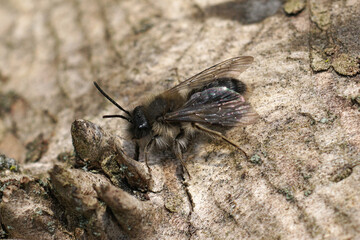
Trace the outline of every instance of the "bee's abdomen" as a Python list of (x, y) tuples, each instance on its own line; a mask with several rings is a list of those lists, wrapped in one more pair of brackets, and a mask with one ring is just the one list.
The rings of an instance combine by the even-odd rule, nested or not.
[(243, 95), (244, 94), (247, 92), (247, 88), (245, 84), (241, 81), (237, 79), (233, 78), (218, 78), (212, 82), (200, 88), (195, 89), (190, 92), (188, 96), (189, 97), (194, 94), (194, 93), (203, 91), (210, 88), (219, 87), (225, 87), (234, 91), (238, 92), (238, 93)]

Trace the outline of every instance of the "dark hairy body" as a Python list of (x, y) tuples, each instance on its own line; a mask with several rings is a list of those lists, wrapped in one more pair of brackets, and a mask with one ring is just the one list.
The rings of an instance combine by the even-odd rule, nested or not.
[(150, 150), (153, 146), (160, 148), (166, 148), (171, 147), (176, 156), (181, 162), (184, 169), (189, 174), (182, 159), (182, 153), (186, 148), (189, 141), (196, 132), (202, 132), (217, 137), (234, 146), (247, 155), (237, 144), (228, 139), (220, 132), (213, 130), (219, 128), (225, 131), (233, 127), (240, 125), (247, 125), (253, 123), (258, 117), (257, 113), (255, 112), (245, 98), (249, 91), (247, 85), (242, 81), (238, 80), (235, 76), (244, 71), (253, 60), (253, 57), (238, 57), (225, 61), (205, 70), (170, 89), (154, 97), (143, 104), (135, 107), (133, 111), (129, 112), (125, 110), (113, 100), (95, 83), (94, 83), (97, 88), (103, 95), (120, 109), (129, 116), (117, 115), (106, 115), (105, 118), (112, 117), (118, 117), (127, 120), (130, 124), (128, 130), (129, 134), (136, 143), (136, 159), (139, 155), (139, 144), (144, 146), (145, 162), (150, 171), (147, 161), (147, 157)]

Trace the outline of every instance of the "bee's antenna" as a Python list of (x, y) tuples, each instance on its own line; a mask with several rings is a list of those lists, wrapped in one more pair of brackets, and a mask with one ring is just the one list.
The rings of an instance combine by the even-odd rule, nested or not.
[[(93, 82), (95, 86), (102, 95), (106, 98), (112, 103), (116, 106), (121, 110), (125, 112), (125, 113), (131, 117), (131, 116), (130, 112), (129, 112), (124, 109), (108, 95), (104, 92), (96, 82)], [(129, 121), (130, 123), (130, 119), (127, 118), (123, 116), (120, 118), (123, 118)], [(121, 115), (107, 115), (110, 116), (115, 116), (119, 117)]]
[(131, 123), (132, 123), (131, 119), (128, 118), (122, 115), (104, 115), (103, 118), (121, 118), (126, 120)]

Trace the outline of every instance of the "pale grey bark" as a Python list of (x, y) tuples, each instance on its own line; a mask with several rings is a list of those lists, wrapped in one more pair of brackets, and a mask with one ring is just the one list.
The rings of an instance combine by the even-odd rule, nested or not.
[[(360, 43), (360, 3), (356, 0), (328, 0), (288, 1), (285, 13), (280, 0), (206, 1), (200, 0), (158, 1), (134, 0), (69, 0), (63, 1), (1, 0), (0, 9), (0, 152), (16, 160), (21, 172), (16, 172), (17, 166), (2, 164), (0, 183), (1, 237), (32, 239), (118, 239), (328, 239), (355, 239), (360, 237), (360, 174), (358, 165), (360, 160), (360, 83), (359, 73)], [(98, 81), (125, 109), (130, 109), (147, 97), (177, 84), (176, 68), (182, 80), (220, 61), (240, 55), (249, 55), (255, 58), (254, 64), (239, 78), (253, 87), (250, 102), (261, 117), (256, 124), (231, 130), (226, 136), (242, 146), (251, 157), (248, 161), (233, 148), (218, 140), (200, 136), (195, 139), (184, 156), (191, 178), (182, 179), (179, 164), (171, 152), (153, 151), (150, 156), (151, 178), (142, 161), (135, 163), (127, 159), (133, 155), (133, 145), (124, 138), (124, 121), (120, 119), (108, 120), (100, 118), (105, 114), (114, 114), (119, 111), (104, 99), (93, 86), (92, 81)], [(73, 129), (74, 144), (83, 160), (76, 159), (73, 153), (71, 126), (75, 119), (87, 119), (75, 122), (81, 130), (78, 136)], [(84, 160), (89, 162), (88, 168), (83, 168)]]

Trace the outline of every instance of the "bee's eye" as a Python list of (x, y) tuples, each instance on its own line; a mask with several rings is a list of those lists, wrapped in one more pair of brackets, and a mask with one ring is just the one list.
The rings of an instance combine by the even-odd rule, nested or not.
[(138, 126), (139, 129), (143, 129), (148, 128), (148, 123), (146, 122), (144, 122)]
[(132, 115), (133, 117), (132, 121), (133, 123), (133, 129), (132, 127), (133, 134), (135, 139), (139, 139), (149, 134), (151, 130), (150, 124), (149, 123), (145, 115), (143, 106), (139, 106), (135, 108)]

